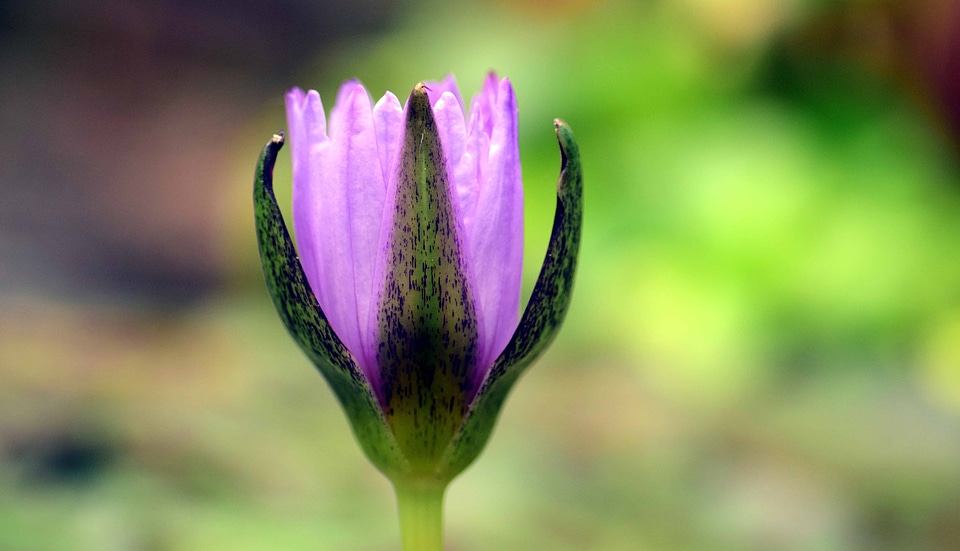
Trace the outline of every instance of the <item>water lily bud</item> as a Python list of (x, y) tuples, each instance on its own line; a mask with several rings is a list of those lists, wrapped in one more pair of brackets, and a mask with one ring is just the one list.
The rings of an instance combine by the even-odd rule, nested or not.
[(389, 92), (374, 104), (360, 82), (350, 81), (341, 87), (328, 121), (317, 92), (293, 89), (286, 96), (293, 165), (293, 220), (298, 244), (295, 248), (278, 209), (272, 187), (272, 169), (285, 137), (278, 135), (265, 146), (256, 170), (254, 197), (258, 239), (266, 282), (284, 324), (335, 391), (367, 456), (397, 485), (445, 485), (481, 452), (511, 385), (553, 339), (570, 301), (582, 220), (582, 180), (578, 150), (571, 131), (561, 120), (554, 121), (562, 158), (553, 231), (539, 278), (523, 316), (519, 316), (523, 235), (523, 195), (518, 145), (516, 100), (510, 82), (491, 74), (466, 110), (452, 76), (440, 83), (418, 84), (403, 105)]

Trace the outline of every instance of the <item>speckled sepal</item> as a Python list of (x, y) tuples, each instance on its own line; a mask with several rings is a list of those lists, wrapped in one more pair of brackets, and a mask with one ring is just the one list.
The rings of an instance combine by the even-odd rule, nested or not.
[(378, 302), (376, 363), (380, 370), (385, 415), (411, 468), (410, 478), (433, 479), (446, 471), (440, 460), (466, 414), (471, 371), (477, 360), (479, 338), (476, 311), (462, 251), (462, 245), (445, 158), (432, 108), (425, 88), (421, 83), (411, 94), (407, 103), (396, 181), (388, 207), (392, 209), (390, 231), (382, 257), (383, 286)]
[(272, 138), (262, 150), (256, 168), (254, 184), (254, 204), (257, 236), (265, 280), (280, 318), (299, 345), (329, 383), (347, 414), (356, 437), (372, 462), (388, 476), (408, 470), (408, 466), (384, 417), (377, 399), (353, 356), (346, 348), (330, 326), (307, 280), (273, 192), (273, 170), (277, 155), (285, 140), (281, 133)]
[(454, 474), (463, 470), (479, 455), (490, 435), (507, 394), (523, 372), (547, 347), (556, 335), (570, 302), (579, 248), (583, 214), (583, 183), (579, 150), (572, 131), (563, 121), (556, 119), (554, 123), (562, 157), (561, 168), (557, 191), (557, 204), (552, 232), (546, 255), (535, 287), (516, 331), (488, 374), (470, 407), (463, 424), (446, 452), (444, 464)]

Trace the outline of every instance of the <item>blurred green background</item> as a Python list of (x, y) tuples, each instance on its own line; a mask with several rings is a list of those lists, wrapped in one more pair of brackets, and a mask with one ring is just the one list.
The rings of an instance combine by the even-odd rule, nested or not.
[[(955, 0), (745, 0), (464, 2), (367, 0), (353, 3), (100, 0), (85, 3), (12, 1), (0, 4), (0, 496), (0, 551), (398, 550), (399, 533), (391, 488), (362, 455), (332, 394), (283, 330), (262, 283), (252, 225), (252, 169), (260, 148), (284, 122), (283, 92), (294, 85), (319, 90), (328, 107), (340, 81), (356, 76), (377, 96), (389, 88), (402, 97), (418, 82), (455, 73), (468, 97), (491, 68), (512, 79), (518, 97), (527, 216), (526, 293), (536, 276), (550, 230), (559, 160), (551, 119), (562, 116), (578, 136), (585, 169), (587, 219), (573, 307), (557, 342), (514, 390), (486, 452), (447, 492), (447, 542), (453, 551), (510, 550), (960, 550), (960, 7)], [(283, 151), (276, 172), (281, 203), (289, 204), (289, 155)]]

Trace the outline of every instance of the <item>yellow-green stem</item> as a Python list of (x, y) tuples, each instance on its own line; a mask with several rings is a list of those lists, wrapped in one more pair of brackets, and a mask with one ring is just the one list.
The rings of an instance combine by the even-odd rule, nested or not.
[(403, 551), (443, 551), (443, 498), (445, 487), (440, 485), (410, 485), (394, 484), (397, 495)]

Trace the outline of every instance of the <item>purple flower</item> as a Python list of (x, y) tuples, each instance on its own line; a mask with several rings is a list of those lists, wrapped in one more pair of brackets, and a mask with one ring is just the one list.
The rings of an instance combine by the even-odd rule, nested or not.
[[(353, 355), (382, 403), (389, 401), (392, 381), (384, 379), (382, 352), (394, 336), (381, 332), (380, 307), (386, 299), (385, 281), (407, 241), (394, 238), (394, 221), (406, 206), (398, 193), (400, 142), (404, 113), (398, 98), (388, 91), (375, 105), (361, 84), (352, 80), (342, 85), (327, 125), (319, 94), (295, 89), (287, 93), (287, 112), (293, 162), (293, 212), (295, 233), (305, 274), (335, 332)], [(510, 81), (490, 75), (466, 115), (453, 77), (425, 86), (433, 112), (445, 162), (445, 188), (436, 193), (450, 212), (447, 228), (437, 228), (455, 235), (449, 242), (462, 278), (457, 290), (471, 298), (468, 330), (477, 335), (465, 359), (467, 398), (472, 397), (496, 356), (503, 350), (518, 324), (523, 246), (523, 196), (517, 136), (517, 107)]]
[(286, 99), (293, 163), (293, 211), (297, 248), (293, 247), (272, 192), (272, 168), (284, 138), (278, 135), (263, 149), (255, 182), (257, 229), (266, 280), (282, 320), (336, 392), (366, 453), (393, 480), (428, 480), (444, 485), (476, 457), (489, 435), (504, 398), (517, 377), (551, 341), (569, 304), (582, 216), (582, 185), (578, 150), (568, 126), (554, 121), (563, 157), (553, 235), (541, 273), (522, 320), (519, 316), (523, 233), (523, 196), (518, 145), (516, 100), (510, 82), (491, 73), (467, 110), (453, 78), (416, 86), (404, 105), (389, 91), (374, 104), (359, 81), (342, 84), (328, 120), (317, 92), (292, 89)]

